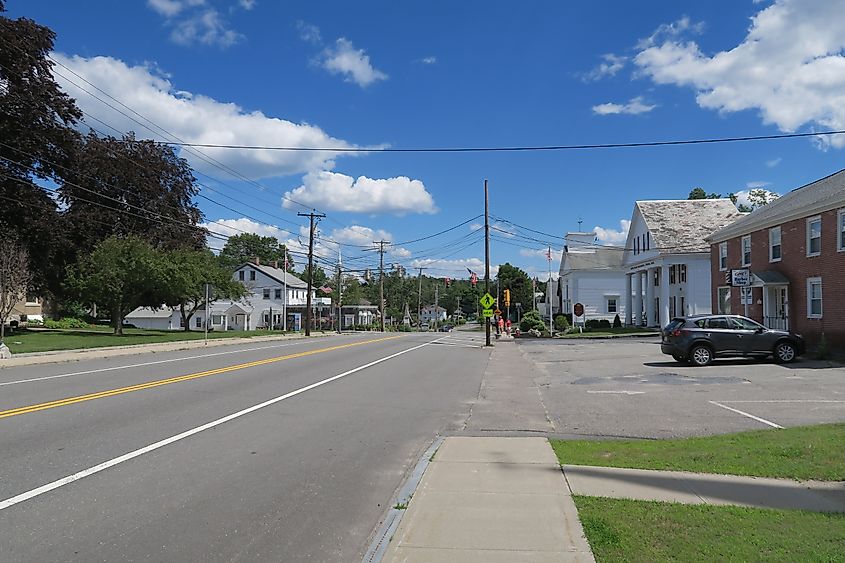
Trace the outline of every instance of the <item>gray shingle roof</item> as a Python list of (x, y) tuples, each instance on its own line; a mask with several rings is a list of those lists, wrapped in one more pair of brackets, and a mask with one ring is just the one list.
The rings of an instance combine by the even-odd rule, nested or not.
[(598, 248), (593, 251), (569, 251), (564, 254), (564, 266), (569, 270), (598, 270), (619, 269), (623, 267), (624, 249), (620, 248)]
[(711, 242), (720, 242), (759, 230), (775, 226), (792, 220), (811, 216), (829, 210), (845, 206), (845, 169), (831, 175), (795, 189), (776, 200), (756, 210), (730, 225), (714, 233), (707, 239)]
[(654, 246), (663, 253), (709, 252), (709, 245), (705, 238), (714, 232), (732, 223), (743, 216), (729, 199), (704, 199), (700, 200), (674, 200), (640, 201), (636, 202), (650, 232)]
[(281, 269), (265, 265), (256, 265), (252, 263), (248, 263), (238, 268), (238, 270), (246, 266), (252, 267), (264, 273), (279, 282), (284, 284), (288, 287), (302, 289), (307, 289), (307, 283), (299, 278)]

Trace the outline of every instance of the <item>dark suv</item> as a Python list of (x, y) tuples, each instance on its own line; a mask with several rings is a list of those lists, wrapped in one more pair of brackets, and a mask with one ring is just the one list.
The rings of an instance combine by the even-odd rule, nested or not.
[(803, 338), (799, 335), (784, 331), (769, 329), (746, 317), (735, 315), (703, 315), (673, 319), (662, 331), (661, 349), (663, 353), (670, 355), (678, 362), (689, 362), (697, 366), (706, 366), (716, 357), (765, 357), (772, 356), (776, 362), (787, 363), (804, 353), (805, 347)]

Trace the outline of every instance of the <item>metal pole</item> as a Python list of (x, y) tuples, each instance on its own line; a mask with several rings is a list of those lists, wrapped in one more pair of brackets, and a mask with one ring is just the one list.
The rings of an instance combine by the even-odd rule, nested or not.
[(340, 249), (338, 249), (338, 262), (337, 275), (338, 297), (338, 333), (341, 334), (342, 332), (342, 262), (342, 257)]
[(422, 273), (425, 268), (421, 267), (419, 269), (419, 278), (418, 301), (418, 331), (421, 331), (421, 300), (422, 278)]
[(549, 328), (550, 336), (554, 336), (553, 327), (552, 300), (551, 296), (552, 278), (552, 272), (551, 268), (552, 260), (551, 246), (549, 246), (548, 254), (549, 274), (549, 279), (547, 287), (547, 304), (549, 316)]
[(287, 314), (287, 304), (288, 288), (287, 279), (288, 257), (286, 245), (283, 245), (284, 260), (284, 264), (283, 279), (284, 280), (283, 287), (284, 296), (283, 301), (283, 332), (287, 332), (286, 320)]
[(205, 301), (204, 337), (204, 345), (208, 345), (208, 333), (209, 311), (209, 285), (207, 282), (205, 285)]
[[(485, 294), (489, 294), (490, 272), (490, 249), (489, 226), (489, 203), (488, 182), (485, 178), (484, 183), (484, 210), (485, 220), (484, 224), (485, 234)], [(491, 346), (491, 332), (489, 319), (484, 318), (485, 328), (485, 338), (486, 346)]]
[(435, 333), (437, 330), (438, 323), (439, 317), (439, 286), (435, 283), (435, 293), (434, 316), (434, 327)]

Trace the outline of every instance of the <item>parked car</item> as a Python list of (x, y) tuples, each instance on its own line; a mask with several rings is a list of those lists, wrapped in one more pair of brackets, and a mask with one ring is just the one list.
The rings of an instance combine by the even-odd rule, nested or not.
[(441, 332), (451, 332), (453, 329), (454, 328), (450, 325), (444, 325), (438, 330)]
[(701, 315), (673, 319), (662, 331), (661, 351), (679, 362), (702, 366), (710, 364), (715, 357), (756, 357), (763, 358), (772, 356), (776, 362), (783, 363), (792, 362), (805, 351), (805, 344), (801, 335), (779, 330), (769, 329), (753, 320), (737, 315)]
[(422, 323), (420, 326), (420, 331), (428, 331), (430, 327), (428, 323)]

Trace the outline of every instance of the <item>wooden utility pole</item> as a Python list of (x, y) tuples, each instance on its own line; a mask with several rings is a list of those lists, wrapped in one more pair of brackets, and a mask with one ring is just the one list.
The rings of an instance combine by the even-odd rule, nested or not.
[(380, 261), (380, 301), (379, 305), (380, 317), (380, 322), (381, 332), (385, 331), (384, 288), (384, 261), (385, 245), (390, 245), (390, 241), (380, 240), (373, 243), (379, 245)]
[[(484, 210), (485, 220), (484, 224), (485, 232), (485, 294), (489, 294), (490, 272), (490, 249), (489, 226), (489, 206), (488, 183), (485, 178), (484, 185)], [(489, 318), (484, 319), (485, 324), (486, 346), (491, 346), (491, 332)]]
[(343, 318), (342, 307), (342, 256), (339, 248), (338, 253), (337, 280), (338, 294), (338, 307), (337, 311), (338, 325), (338, 334), (342, 334), (342, 322)]
[(313, 250), (315, 226), (315, 218), (324, 218), (326, 214), (319, 214), (312, 211), (311, 213), (298, 213), (298, 215), (310, 218), (309, 240), (308, 263), (308, 275), (306, 301), (306, 313), (305, 336), (310, 336), (312, 319), (312, 300), (313, 278)]
[(419, 269), (419, 278), (418, 301), (418, 331), (420, 331), (422, 322), (421, 315), (421, 301), (422, 279), (422, 271), (427, 268), (421, 267)]

